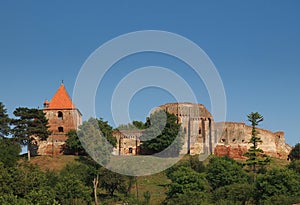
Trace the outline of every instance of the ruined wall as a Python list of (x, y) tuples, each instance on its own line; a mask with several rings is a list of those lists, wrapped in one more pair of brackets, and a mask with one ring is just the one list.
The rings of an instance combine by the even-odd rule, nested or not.
[[(184, 144), (181, 151), (181, 155), (188, 153), (192, 155), (199, 154), (214, 154), (218, 156), (227, 156), (233, 158), (246, 158), (242, 155), (250, 148), (249, 140), (250, 142), (252, 128), (244, 123), (230, 122), (220, 123), (215, 123), (212, 116), (206, 108), (202, 104), (182, 103), (169, 103), (158, 107), (172, 114), (176, 115), (178, 119), (177, 122), (181, 124), (184, 131)], [(291, 150), (291, 147), (285, 143), (284, 132), (272, 132), (268, 130), (257, 128), (259, 132), (259, 136), (264, 143), (259, 144), (259, 148), (263, 149), (265, 153), (273, 157), (285, 159)], [(128, 130), (121, 133), (115, 133), (114, 135), (118, 141), (118, 148), (116, 149), (116, 153), (121, 155), (126, 154), (134, 155), (139, 153), (141, 131)]]
[(46, 141), (41, 141), (37, 137), (33, 143), (35, 148), (34, 153), (38, 155), (50, 155), (54, 154), (55, 155), (64, 154), (66, 146), (66, 142), (67, 138), (66, 134), (71, 130), (77, 130), (78, 126), (82, 123), (81, 114), (77, 109), (44, 109), (45, 114), (50, 126), (49, 129), (52, 133)]
[(121, 130), (119, 131), (115, 131), (114, 130), (113, 135), (117, 140), (117, 146), (118, 147), (114, 148), (114, 154), (117, 155), (135, 155), (139, 154), (140, 150), (141, 141), (140, 140), (141, 135), (142, 137), (143, 131), (141, 130)]
[[(252, 127), (247, 125), (245, 123), (227, 122), (224, 123), (216, 123), (215, 126), (216, 130), (215, 131), (216, 137), (218, 140), (217, 144), (214, 150), (214, 154), (220, 156), (228, 156), (232, 158), (246, 158), (242, 156), (251, 146), (249, 142), (251, 138)], [(272, 132), (268, 130), (257, 128), (258, 134), (262, 141), (263, 142), (257, 146), (262, 149), (267, 154), (273, 157), (286, 159), (291, 149), (289, 145), (285, 143), (284, 133), (280, 131), (281, 132)]]
[(181, 151), (181, 154), (185, 154), (188, 153), (192, 155), (202, 153), (207, 153), (209, 154), (213, 152), (212, 148), (214, 139), (212, 139), (214, 135), (213, 133), (214, 127), (213, 118), (209, 111), (205, 107), (205, 106), (201, 104), (185, 103), (169, 103), (159, 107), (163, 109), (168, 112), (177, 116), (178, 118), (178, 123), (181, 123), (182, 127), (184, 131), (184, 144)]

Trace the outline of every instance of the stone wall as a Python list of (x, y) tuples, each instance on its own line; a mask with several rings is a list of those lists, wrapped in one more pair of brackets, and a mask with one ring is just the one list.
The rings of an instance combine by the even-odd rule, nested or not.
[(43, 141), (39, 140), (39, 138), (35, 137), (33, 149), (33, 153), (36, 155), (57, 155), (64, 154), (66, 150), (66, 142), (67, 138), (66, 134), (71, 130), (76, 130), (81, 123), (81, 116), (80, 112), (76, 109), (44, 109), (44, 111), (49, 123), (49, 129), (52, 133), (47, 140)]
[[(181, 124), (184, 131), (184, 144), (181, 151), (181, 155), (188, 153), (192, 155), (199, 154), (214, 154), (218, 156), (227, 156), (233, 158), (237, 158), (244, 159), (243, 154), (249, 149), (251, 145), (249, 142), (251, 138), (252, 127), (242, 123), (235, 122), (215, 123), (212, 116), (206, 108), (202, 104), (182, 103), (169, 103), (158, 107), (172, 114), (176, 115), (178, 119), (177, 122)], [(276, 132), (272, 132), (268, 130), (257, 128), (260, 137), (263, 142), (258, 146), (267, 154), (273, 157), (285, 159), (291, 150), (291, 147), (285, 143), (284, 133), (282, 131)], [(140, 148), (140, 136), (142, 135), (142, 131), (124, 130), (121, 132), (115, 132), (114, 135), (117, 138), (118, 146), (115, 151), (117, 154), (126, 155), (132, 155), (139, 154)]]
[(185, 103), (168, 103), (159, 107), (170, 113), (176, 115), (178, 119), (177, 123), (181, 124), (184, 131), (184, 144), (181, 151), (181, 154), (185, 154), (187, 153), (192, 154), (207, 153), (209, 154), (213, 152), (212, 147), (214, 146), (212, 144), (214, 140), (212, 139), (214, 135), (213, 132), (214, 128), (213, 118), (209, 111), (205, 107), (205, 106), (201, 104)]
[(117, 139), (117, 146), (114, 150), (114, 154), (117, 155), (138, 155), (140, 151), (140, 147), (141, 143), (140, 138), (142, 136), (143, 132), (142, 130), (119, 130), (121, 131), (117, 131), (113, 132), (113, 136)]
[[(252, 127), (247, 125), (244, 123), (228, 122), (223, 123), (216, 123), (215, 125), (216, 131), (215, 129), (216, 136), (218, 140), (215, 148), (214, 149), (214, 154), (220, 156), (224, 156), (224, 155), (228, 156), (232, 158), (244, 158), (242, 155), (249, 149), (251, 145), (249, 142), (251, 138)], [(276, 132), (272, 132), (268, 130), (257, 128), (258, 133), (259, 131), (258, 137), (260, 137), (262, 141), (258, 146), (260, 148), (267, 154), (273, 157), (279, 158), (286, 159), (291, 149), (289, 145), (285, 143), (284, 132), (280, 131)]]

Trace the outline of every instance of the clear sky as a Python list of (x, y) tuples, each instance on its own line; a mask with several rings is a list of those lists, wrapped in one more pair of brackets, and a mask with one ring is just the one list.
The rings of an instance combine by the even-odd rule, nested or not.
[[(253, 111), (259, 111), (265, 119), (261, 127), (275, 131), (284, 130), (287, 143), (294, 145), (300, 141), (300, 90), (300, 2), (296, 0), (286, 1), (269, 0), (231, 1), (201, 1), (197, 0), (185, 1), (164, 0), (140, 1), (133, 0), (123, 1), (29, 1), (1, 0), (0, 5), (0, 58), (1, 80), (0, 99), (5, 105), (10, 115), (16, 107), (22, 106), (33, 107), (42, 107), (43, 101), (52, 98), (62, 79), (71, 96), (76, 79), (81, 67), (91, 53), (105, 42), (125, 33), (142, 30), (161, 30), (176, 33), (190, 39), (203, 49), (214, 63), (222, 79), (227, 97), (227, 121), (247, 122), (247, 114)], [(167, 67), (175, 71), (186, 80), (197, 94), (198, 101), (210, 109), (210, 100), (204, 85), (183, 62), (169, 56), (152, 53), (141, 53), (124, 59), (113, 66), (104, 79), (103, 84), (104, 90), (97, 90), (96, 109), (98, 117), (102, 117), (113, 125), (110, 109), (110, 98), (116, 85), (128, 72), (140, 67), (153, 65)], [(169, 93), (158, 88), (148, 88), (137, 93), (132, 100), (130, 106), (130, 114), (132, 119), (143, 121), (153, 107), (175, 100)]]

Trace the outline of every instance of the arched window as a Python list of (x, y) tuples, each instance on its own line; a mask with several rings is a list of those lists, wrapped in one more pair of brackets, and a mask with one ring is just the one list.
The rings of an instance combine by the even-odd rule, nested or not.
[(200, 136), (201, 134), (201, 128), (199, 128), (198, 133)]
[(58, 127), (58, 132), (64, 132), (64, 128), (62, 127)]
[(60, 111), (58, 111), (58, 119), (63, 120), (63, 113)]

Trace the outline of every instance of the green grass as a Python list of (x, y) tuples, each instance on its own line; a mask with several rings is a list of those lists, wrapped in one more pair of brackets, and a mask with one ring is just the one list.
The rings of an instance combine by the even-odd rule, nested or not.
[[(154, 174), (155, 175), (137, 177), (138, 188), (139, 196), (139, 201), (143, 201), (144, 199), (143, 194), (148, 191), (150, 191), (149, 192), (151, 196), (150, 200), (150, 204), (153, 205), (161, 204), (161, 203), (165, 198), (166, 197), (165, 192), (166, 194), (168, 184), (171, 182), (166, 176), (164, 172), (160, 172), (162, 173)], [(136, 187), (134, 186), (132, 190), (132, 195), (133, 193), (136, 197)]]
[[(150, 201), (150, 205), (161, 204), (164, 200), (168, 189), (168, 185), (171, 181), (167, 177), (164, 171), (160, 171), (163, 167), (167, 167), (174, 163), (178, 159), (166, 158), (160, 158), (148, 156), (136, 156), (132, 157), (124, 156), (113, 156), (108, 166), (112, 167), (116, 170), (120, 170), (124, 172), (124, 169), (130, 169), (130, 171), (136, 174), (141, 173), (145, 176), (137, 176), (137, 183), (138, 189), (136, 189), (136, 184), (134, 184), (131, 190), (131, 199), (137, 199), (138, 194), (138, 198), (139, 204), (143, 204), (144, 198), (143, 194), (148, 191), (151, 196)], [(48, 170), (60, 171), (62, 169), (69, 163), (79, 163), (77, 159), (79, 158), (78, 156), (66, 155), (60, 155), (58, 156), (42, 156), (32, 157), (30, 163), (38, 165), (43, 171)], [(281, 159), (272, 158), (271, 163), (267, 167), (267, 169), (278, 168), (287, 166), (289, 163), (289, 161)], [(104, 204), (118, 204), (119, 200), (115, 198), (111, 199), (108, 198), (103, 200), (102, 203), (105, 202)], [(190, 159), (190, 155), (186, 155), (176, 164), (184, 164)], [(203, 162), (205, 166), (209, 163), (209, 159), (214, 156), (210, 156)], [(105, 190), (98, 190), (102, 193), (105, 194)], [(117, 192), (116, 196), (120, 195)], [(156, 174), (150, 174), (156, 172)], [(237, 160), (241, 162), (241, 160)]]

